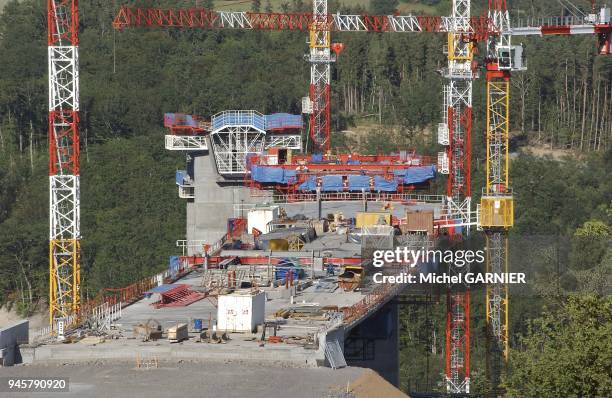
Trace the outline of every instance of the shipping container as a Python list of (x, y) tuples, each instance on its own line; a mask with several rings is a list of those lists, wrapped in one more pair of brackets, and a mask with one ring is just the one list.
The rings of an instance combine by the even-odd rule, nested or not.
[(254, 228), (255, 228), (264, 234), (269, 232), (268, 227), (268, 223), (277, 220), (279, 217), (279, 206), (272, 206), (270, 207), (260, 208), (256, 208), (249, 210), (247, 218), (248, 229), (248, 233), (252, 234)]
[(406, 214), (406, 226), (401, 230), (404, 232), (425, 232), (429, 235), (433, 235), (433, 225), (434, 215), (433, 211), (408, 211)]
[(264, 323), (265, 315), (265, 292), (260, 292), (255, 294), (249, 293), (237, 293), (218, 296), (217, 330), (221, 331), (238, 332), (252, 332), (256, 330), (257, 326)]

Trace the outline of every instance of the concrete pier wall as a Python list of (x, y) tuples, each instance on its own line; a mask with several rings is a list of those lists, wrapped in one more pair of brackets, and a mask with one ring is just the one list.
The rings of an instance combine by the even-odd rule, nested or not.
[(24, 320), (12, 326), (0, 329), (0, 366), (11, 366), (17, 363), (21, 363), (22, 361), (19, 344), (27, 344), (29, 339), (29, 320)]
[(399, 386), (399, 311), (397, 305), (390, 301), (369, 317), (351, 330), (344, 338), (344, 354), (348, 365), (373, 369), (393, 385)]

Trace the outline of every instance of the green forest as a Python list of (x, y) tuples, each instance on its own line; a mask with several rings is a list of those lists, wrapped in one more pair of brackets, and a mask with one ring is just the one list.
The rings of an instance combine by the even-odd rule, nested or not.
[[(255, 109), (261, 112), (300, 112), (301, 98), (307, 94), (310, 69), (302, 56), (308, 51), (304, 32), (217, 31), (141, 29), (112, 30), (111, 21), (120, 4), (95, 0), (80, 0), (81, 219), (83, 296), (92, 297), (103, 287), (121, 287), (166, 268), (169, 256), (176, 254), (175, 240), (184, 238), (185, 206), (175, 190), (174, 171), (185, 166), (184, 156), (163, 149), (163, 112), (184, 112), (206, 117), (227, 109)], [(502, 381), (510, 397), (612, 397), (612, 300), (609, 293), (612, 258), (612, 57), (596, 56), (596, 38), (586, 35), (577, 37), (523, 38), (528, 70), (513, 75), (511, 103), (511, 181), (515, 194), (515, 227), (510, 236), (510, 268), (535, 270), (537, 283), (513, 295), (510, 314), (510, 360)], [(48, 206), (46, 2), (39, 0), (9, 0), (0, 13), (0, 231), (0, 303), (25, 315), (44, 306), (47, 294), (48, 264)], [(446, 62), (442, 50), (447, 37), (439, 34), (389, 34), (341, 33), (332, 38), (346, 46), (332, 70), (332, 142), (334, 150), (378, 153), (412, 147), (432, 156), (439, 150), (433, 133), (441, 117), (442, 79), (438, 71)], [(443, 391), (444, 297), (437, 306), (402, 306), (402, 388), (407, 391)], [(414, 0), (329, 1), (330, 11), (388, 13), (396, 11), (448, 15), (450, 0)], [(477, 203), (484, 180), (484, 142), (485, 90), (483, 77), (474, 84), (473, 203)], [(472, 383), (476, 392), (486, 391), (484, 292), (473, 292)], [(540, 0), (508, 1), (512, 17), (563, 14), (560, 3)], [(309, 0), (253, 0), (248, 9), (266, 11), (309, 11)], [(231, 1), (136, 1), (140, 5), (221, 7), (231, 11)], [(488, 1), (474, 1), (473, 14), (482, 13)], [(574, 1), (587, 9), (591, 1)]]

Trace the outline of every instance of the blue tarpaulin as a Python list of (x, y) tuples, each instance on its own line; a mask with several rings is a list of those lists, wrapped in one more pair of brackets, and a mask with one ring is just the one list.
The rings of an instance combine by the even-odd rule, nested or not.
[(406, 173), (404, 177), (404, 184), (416, 184), (425, 182), (431, 179), (435, 178), (436, 172), (435, 166), (431, 165), (430, 166), (412, 167), (406, 170)]
[(297, 115), (285, 113), (278, 113), (267, 115), (262, 115), (256, 112), (248, 111), (226, 111), (213, 116), (212, 121), (212, 128), (216, 130), (224, 126), (247, 125), (251, 125), (261, 130), (298, 129), (303, 128), (303, 119), (301, 115)]
[(152, 294), (157, 293), (161, 294), (166, 292), (179, 286), (181, 284), (163, 284), (161, 285), (153, 288), (145, 292), (145, 296), (150, 297)]
[(283, 181), (283, 177), (284, 173), (282, 168), (277, 168), (262, 166), (258, 166), (254, 165), (251, 169), (251, 175), (252, 179), (258, 182), (265, 183), (280, 183)]
[(287, 184), (296, 182), (296, 177), (297, 173), (296, 170), (290, 170), (284, 169), (283, 182), (283, 183)]
[(260, 166), (254, 165), (251, 169), (251, 178), (256, 181), (262, 183), (277, 183), (286, 184), (290, 183), (295, 182), (296, 176), (296, 170), (286, 170), (279, 167)]
[(276, 266), (275, 269), (275, 279), (278, 280), (286, 280), (290, 271), (291, 271), (292, 277), (293, 280), (297, 280), (304, 276), (304, 272), (302, 268), (294, 267), (282, 267)]
[(183, 170), (177, 170), (175, 177), (177, 186), (178, 185), (183, 185), (184, 183), (185, 178), (187, 175), (187, 171)]
[(275, 279), (280, 280), (278, 279), (285, 280), (287, 277), (289, 272), (291, 271), (293, 281), (304, 277), (305, 274), (303, 268), (300, 267), (298, 261), (290, 258), (283, 258), (275, 267)]
[(358, 175), (348, 175), (348, 183), (349, 191), (360, 191), (364, 189), (369, 192), (370, 188), (370, 179), (368, 176)]
[(306, 180), (306, 181), (301, 184), (300, 185), (300, 190), (305, 191), (315, 191), (316, 189), (316, 177), (312, 176)]
[(169, 259), (169, 270), (172, 277), (175, 277), (179, 271), (180, 266), (179, 257), (177, 256), (170, 256)]
[(397, 181), (393, 180), (385, 180), (383, 177), (379, 176), (375, 176), (374, 180), (375, 188), (373, 188), (377, 191), (392, 192), (397, 191), (397, 185), (398, 187)]
[(301, 115), (296, 115), (285, 113), (274, 113), (276, 114), (265, 115), (265, 124), (266, 130), (285, 129), (299, 129), (303, 127), (303, 120)]
[(322, 177), (321, 191), (326, 192), (337, 192), (343, 190), (343, 179), (341, 175), (326, 175)]

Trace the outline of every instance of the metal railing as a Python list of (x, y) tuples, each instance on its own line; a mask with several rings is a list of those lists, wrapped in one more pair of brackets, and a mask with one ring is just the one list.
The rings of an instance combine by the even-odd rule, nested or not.
[(368, 192), (362, 193), (356, 192), (318, 193), (297, 193), (279, 194), (273, 194), (273, 202), (279, 204), (287, 203), (304, 202), (329, 201), (377, 201), (400, 202), (429, 203), (427, 204), (442, 204), (445, 196), (441, 195), (410, 193), (384, 193)]
[(217, 130), (226, 126), (253, 126), (265, 132), (265, 119), (263, 114), (253, 110), (228, 110), (216, 114), (212, 117), (211, 124), (213, 130)]
[(194, 252), (203, 255), (207, 254), (209, 255), (213, 255), (220, 251), (228, 239), (228, 235), (224, 234), (220, 239), (213, 243), (203, 240), (176, 240), (176, 246), (182, 248), (182, 256), (187, 256), (190, 248), (192, 249), (195, 248)]
[(208, 150), (208, 144), (207, 146), (206, 136), (199, 135), (197, 136), (166, 135), (165, 135), (165, 148), (168, 150), (175, 150), (179, 151), (186, 150)]
[(194, 199), (195, 197), (195, 187), (192, 185), (178, 185), (178, 194), (179, 198), (188, 199)]
[(558, 26), (579, 25), (592, 24), (593, 22), (586, 18), (582, 16), (566, 16), (562, 17), (557, 16), (553, 17), (532, 17), (512, 18), (513, 28), (531, 27), (546, 26)]

